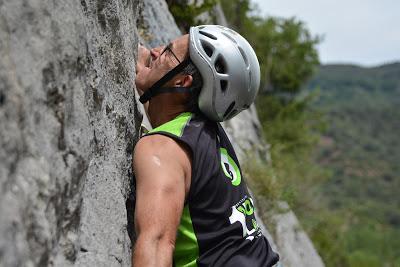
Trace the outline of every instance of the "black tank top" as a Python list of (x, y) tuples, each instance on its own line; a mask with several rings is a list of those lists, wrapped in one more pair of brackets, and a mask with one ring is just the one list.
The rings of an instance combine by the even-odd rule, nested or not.
[(191, 150), (192, 158), (192, 173), (190, 190), (187, 196), (178, 231), (174, 254), (174, 266), (233, 266), (237, 267), (244, 266), (254, 267), (263, 266), (271, 266), (278, 262), (279, 257), (271, 248), (267, 240), (261, 232), (254, 215), (254, 205), (242, 175), (238, 161), (232, 146), (226, 134), (220, 124), (209, 120), (201, 116), (190, 113), (183, 113), (174, 119), (150, 131), (147, 135), (160, 134), (165, 135), (185, 144)]

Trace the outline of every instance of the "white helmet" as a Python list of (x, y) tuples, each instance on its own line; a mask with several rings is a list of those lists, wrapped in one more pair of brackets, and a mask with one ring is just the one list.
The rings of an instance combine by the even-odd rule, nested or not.
[(227, 120), (233, 117), (243, 110), (249, 108), (254, 101), (257, 94), (260, 82), (260, 69), (257, 57), (253, 49), (247, 41), (240, 35), (229, 28), (218, 25), (203, 25), (195, 27), (190, 27), (190, 33), (189, 52), (191, 60), (199, 70), (203, 79), (203, 87), (200, 93), (198, 101), (200, 110), (210, 119), (217, 121), (222, 121)]

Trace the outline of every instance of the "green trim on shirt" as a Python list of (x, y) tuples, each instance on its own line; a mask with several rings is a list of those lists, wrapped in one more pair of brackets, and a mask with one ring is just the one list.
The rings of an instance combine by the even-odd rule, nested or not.
[(197, 239), (194, 231), (189, 208), (187, 204), (184, 208), (181, 219), (178, 229), (176, 242), (174, 254), (174, 262), (176, 267), (196, 267), (197, 263), (196, 261), (199, 256), (199, 248)]
[(163, 124), (152, 130), (148, 133), (165, 132), (166, 132), (176, 136), (181, 137), (183, 133), (184, 128), (191, 118), (192, 117), (192, 113), (188, 112), (181, 114), (174, 119), (164, 124)]

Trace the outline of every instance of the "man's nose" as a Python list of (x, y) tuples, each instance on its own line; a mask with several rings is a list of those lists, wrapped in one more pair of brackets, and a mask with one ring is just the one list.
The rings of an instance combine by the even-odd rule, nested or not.
[(162, 50), (163, 50), (163, 47), (159, 46), (159, 47), (152, 48), (150, 51), (151, 55), (153, 60), (157, 59), (160, 55)]

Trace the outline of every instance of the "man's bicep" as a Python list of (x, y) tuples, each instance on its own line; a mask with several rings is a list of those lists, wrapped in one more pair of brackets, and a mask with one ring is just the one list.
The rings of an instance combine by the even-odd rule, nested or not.
[(135, 151), (134, 160), (134, 164), (136, 179), (136, 196), (135, 223), (139, 234), (145, 232), (157, 235), (168, 235), (172, 238), (174, 238), (180, 219), (184, 203), (185, 195), (185, 180), (184, 173), (182, 169), (173, 157), (157, 152), (151, 144), (139, 144)]

